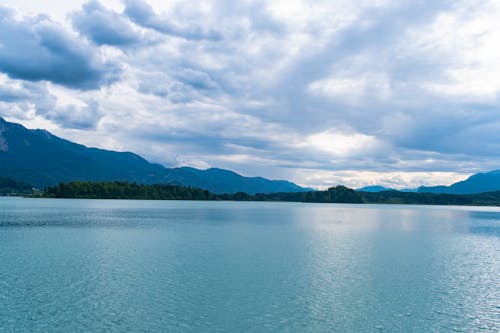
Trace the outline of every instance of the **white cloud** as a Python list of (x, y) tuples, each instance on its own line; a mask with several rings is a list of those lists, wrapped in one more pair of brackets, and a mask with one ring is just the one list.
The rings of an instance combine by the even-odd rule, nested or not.
[(360, 188), (365, 186), (376, 185), (397, 189), (405, 189), (416, 188), (421, 185), (427, 186), (444, 185), (448, 185), (466, 178), (471, 175), (466, 173), (444, 172), (378, 172), (354, 170), (332, 171), (315, 171), (304, 169), (300, 169), (296, 171), (296, 176), (303, 185), (321, 189), (342, 184), (352, 188)]
[(319, 80), (311, 83), (308, 88), (309, 92), (313, 95), (317, 95), (346, 102), (350, 104), (362, 105), (366, 96), (371, 95), (378, 99), (387, 99), (391, 97), (391, 90), (390, 83), (387, 77), (383, 74), (379, 75), (363, 75), (356, 77), (334, 77)]
[(375, 137), (358, 133), (344, 133), (334, 130), (329, 130), (322, 132), (313, 134), (305, 138), (303, 142), (297, 146), (300, 148), (317, 150), (329, 153), (333, 157), (341, 157), (345, 158), (362, 154), (366, 155), (383, 148), (384, 144)]
[(448, 95), (452, 98), (459, 98), (481, 102), (490, 101), (495, 101), (500, 91), (500, 64), (497, 60), (500, 53), (500, 45), (498, 41), (500, 37), (500, 23), (497, 18), (500, 13), (500, 4), (496, 1), (486, 1), (478, 5), (465, 2), (464, 6), (458, 6), (457, 10), (439, 15), (432, 25), (419, 31), (412, 31), (409, 36), (417, 41), (416, 45), (421, 51), (432, 52), (442, 57), (442, 61), (446, 61), (443, 67), (446, 76), (439, 80), (424, 82), (424, 87), (438, 94)]

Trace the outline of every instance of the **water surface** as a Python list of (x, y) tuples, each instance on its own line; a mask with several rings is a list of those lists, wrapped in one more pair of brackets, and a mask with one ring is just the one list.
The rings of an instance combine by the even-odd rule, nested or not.
[(0, 332), (407, 332), (500, 332), (500, 209), (478, 207), (402, 206), (281, 203), (31, 199), (0, 198)]

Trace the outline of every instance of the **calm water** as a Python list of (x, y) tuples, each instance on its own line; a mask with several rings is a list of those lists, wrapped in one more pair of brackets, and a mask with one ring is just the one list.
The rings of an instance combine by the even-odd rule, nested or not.
[(500, 332), (500, 208), (268, 203), (82, 200), (0, 198), (0, 332), (456, 332)]

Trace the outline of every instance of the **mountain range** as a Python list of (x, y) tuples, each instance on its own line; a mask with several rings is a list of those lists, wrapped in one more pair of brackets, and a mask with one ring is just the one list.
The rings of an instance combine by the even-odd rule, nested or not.
[(160, 183), (167, 184), (175, 184), (206, 189), (214, 193), (228, 193), (245, 192), (249, 194), (260, 193), (287, 192), (299, 192), (308, 190), (291, 182), (280, 180), (271, 180), (259, 177), (245, 177), (229, 170), (214, 168), (202, 170), (189, 167), (167, 168), (159, 164), (152, 163), (138, 155), (130, 152), (119, 152), (88, 147), (58, 137), (45, 130), (35, 129), (28, 129), (19, 124), (8, 122), (0, 117), (0, 177), (8, 178), (13, 180), (27, 183), (40, 188), (58, 183), (78, 180), (87, 181), (110, 181), (115, 180), (148, 184)]
[[(229, 170), (214, 168), (203, 170), (189, 167), (169, 168), (150, 162), (138, 155), (130, 152), (120, 152), (87, 147), (58, 137), (45, 130), (38, 129), (32, 130), (15, 123), (9, 122), (0, 117), (0, 177), (30, 184), (36, 187), (41, 188), (59, 183), (78, 180), (85, 181), (112, 181), (116, 180), (146, 184), (174, 184), (202, 188), (217, 194), (244, 192), (248, 194), (286, 192), (301, 192), (311, 190), (284, 180), (271, 180), (260, 177), (245, 177)], [(447, 186), (422, 187), (400, 190), (406, 192), (461, 194), (469, 194), (496, 191), (500, 191), (500, 169), (489, 172), (475, 174), (464, 180)], [(368, 186), (357, 190), (365, 192), (376, 192), (389, 191), (393, 189), (380, 186)]]
[(469, 194), (487, 192), (496, 191), (500, 191), (500, 169), (484, 173), (478, 173), (473, 175), (462, 181), (457, 182), (448, 186), (442, 186), (426, 187), (422, 186), (418, 188), (418, 192), (425, 193), (436, 193), (459, 194)]
[[(421, 186), (415, 189), (405, 189), (399, 191), (406, 192), (433, 193), (440, 194), (472, 194), (496, 191), (500, 191), (500, 169), (488, 172), (475, 174), (462, 181), (457, 182), (447, 186), (443, 185), (430, 187)], [(375, 192), (390, 191), (395, 189), (374, 185), (376, 186), (369, 186), (358, 189), (356, 191), (371, 192)]]

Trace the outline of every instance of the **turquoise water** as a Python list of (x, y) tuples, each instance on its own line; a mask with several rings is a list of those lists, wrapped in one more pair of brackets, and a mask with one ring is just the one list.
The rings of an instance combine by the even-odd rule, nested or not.
[(78, 200), (0, 198), (0, 332), (461, 332), (500, 332), (500, 208), (315, 204), (286, 203)]

